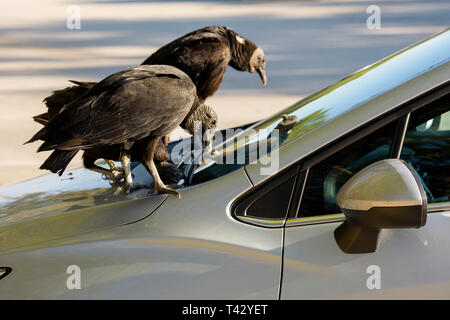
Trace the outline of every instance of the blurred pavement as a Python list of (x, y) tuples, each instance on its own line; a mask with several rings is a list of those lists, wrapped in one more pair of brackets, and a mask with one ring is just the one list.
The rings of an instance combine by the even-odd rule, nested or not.
[[(448, 27), (450, 20), (450, 2), (446, 0), (416, 1), (409, 0), (375, 1), (267, 1), (263, 2), (251, 1), (196, 1), (186, 2), (91, 0), (0, 0), (0, 136), (0, 185), (8, 184), (46, 173), (37, 169), (49, 153), (35, 154), (38, 144), (22, 145), (40, 126), (32, 121), (31, 117), (45, 110), (42, 100), (52, 91), (69, 85), (68, 79), (97, 81), (114, 72), (140, 63), (157, 48), (186, 33), (208, 25), (226, 25), (258, 44), (266, 52), (268, 84), (264, 89), (257, 75), (239, 72), (229, 68), (219, 91), (206, 102), (218, 111), (220, 129), (260, 119), (277, 111), (365, 66)], [(366, 26), (367, 6), (376, 4), (381, 7), (381, 30), (368, 30)], [(69, 30), (66, 26), (69, 5), (78, 5), (81, 10), (81, 30)], [(80, 156), (70, 166), (80, 166)], [(173, 135), (175, 139), (182, 132), (178, 129)]]

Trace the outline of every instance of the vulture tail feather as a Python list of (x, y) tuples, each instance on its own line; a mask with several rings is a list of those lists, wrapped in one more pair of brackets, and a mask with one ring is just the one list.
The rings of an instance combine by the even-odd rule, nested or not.
[(41, 166), (40, 169), (45, 169), (49, 170), (54, 173), (58, 173), (61, 176), (70, 162), (78, 152), (80, 150), (68, 150), (70, 151), (62, 150), (54, 150), (52, 153)]
[(91, 88), (97, 84), (96, 82), (85, 82), (74, 80), (69, 80), (69, 82), (70, 82), (84, 88), (90, 89)]
[(44, 127), (35, 134), (31, 139), (24, 143), (25, 144), (31, 143), (38, 140), (42, 140), (42, 138), (43, 138), (47, 135), (47, 131), (46, 127)]
[(39, 147), (37, 152), (45, 151), (49, 151), (56, 148), (57, 146), (57, 144), (52, 141), (44, 141), (46, 142), (42, 143), (40, 147)]
[(44, 113), (33, 117), (34, 121), (40, 124), (45, 125), (47, 124), (49, 120), (48, 119), (48, 114), (46, 113)]

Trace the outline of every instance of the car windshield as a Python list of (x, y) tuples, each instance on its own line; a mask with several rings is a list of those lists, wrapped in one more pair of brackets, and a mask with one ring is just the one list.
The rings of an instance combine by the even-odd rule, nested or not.
[(307, 108), (303, 108), (303, 100), (291, 107), (294, 111), (286, 110), (256, 124), (244, 130), (240, 129), (234, 130), (232, 129), (219, 132), (215, 136), (216, 145), (212, 156), (202, 158), (203, 162), (196, 167), (193, 173), (193, 178), (190, 184), (195, 184), (213, 179), (235, 170), (241, 167), (259, 160), (264, 156), (269, 155), (281, 146), (322, 124), (328, 119), (327, 115), (329, 111), (325, 108), (312, 111)]
[(422, 45), (422, 42), (398, 52), (378, 62), (359, 70), (338, 82), (302, 100), (269, 118), (259, 122), (249, 128), (223, 136), (216, 140), (215, 147), (215, 155), (204, 160), (200, 165), (196, 165), (190, 178), (190, 185), (214, 179), (248, 164), (259, 160), (264, 156), (331, 120), (340, 116), (362, 104), (430, 70), (430, 63), (435, 67), (448, 62), (449, 58), (445, 42), (440, 38), (450, 38), (450, 31), (444, 31), (427, 40), (427, 45)]

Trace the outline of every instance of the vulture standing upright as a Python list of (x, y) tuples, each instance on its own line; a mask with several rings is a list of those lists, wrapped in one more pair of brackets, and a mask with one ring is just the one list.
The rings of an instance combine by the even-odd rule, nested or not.
[[(134, 143), (145, 140), (145, 159), (142, 159), (154, 179), (154, 190), (175, 194), (179, 196), (178, 192), (165, 186), (159, 176), (153, 160), (156, 146), (161, 137), (166, 136), (172, 131), (190, 114), (198, 113), (204, 106), (199, 103), (195, 87), (189, 76), (175, 67), (162, 65), (140, 66), (118, 72), (106, 78), (94, 86), (80, 98), (67, 105), (37, 133), (28, 142), (39, 140), (44, 141), (37, 151), (55, 150), (41, 167), (61, 174), (78, 151), (120, 145), (121, 149), (121, 159), (124, 164), (129, 163), (129, 153)], [(132, 174), (126, 171), (127, 176)]]

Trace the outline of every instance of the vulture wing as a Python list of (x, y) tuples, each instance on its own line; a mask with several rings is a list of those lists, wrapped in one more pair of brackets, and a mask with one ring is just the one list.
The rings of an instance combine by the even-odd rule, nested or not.
[(187, 34), (177, 39), (162, 47), (155, 52), (142, 63), (143, 65), (158, 64), (165, 64), (166, 59), (171, 56), (178, 56), (180, 55), (179, 51), (186, 47), (194, 46), (200, 43), (204, 44), (209, 43), (228, 43), (228, 39), (225, 37), (226, 33), (225, 29), (218, 27), (205, 27), (207, 28), (200, 29)]
[(86, 92), (96, 84), (95, 82), (83, 82), (72, 80), (68, 80), (75, 84), (75, 86), (67, 87), (64, 89), (54, 91), (50, 96), (46, 97), (43, 101), (46, 105), (48, 109), (47, 112), (33, 117), (35, 121), (44, 125), (54, 118), (58, 113), (60, 113), (64, 106), (78, 99), (83, 96)]
[(66, 106), (62, 112), (52, 121), (32, 138), (30, 142), (41, 138), (45, 143), (40, 147), (39, 151), (52, 149), (67, 150), (92, 148), (111, 145), (141, 139), (150, 135), (160, 136), (168, 134), (179, 125), (194, 103), (196, 96), (196, 89), (192, 82), (186, 74), (179, 70), (170, 66), (140, 66), (113, 74), (97, 84), (80, 99)]
[(224, 36), (224, 32), (218, 27), (213, 28), (209, 27), (192, 33), (178, 39), (161, 48), (144, 61), (143, 64), (166, 64), (174, 66), (182, 70), (187, 73), (197, 87), (197, 93), (201, 103), (209, 96), (211, 96), (218, 89), (231, 58), (231, 52), (229, 46), (229, 40)]

